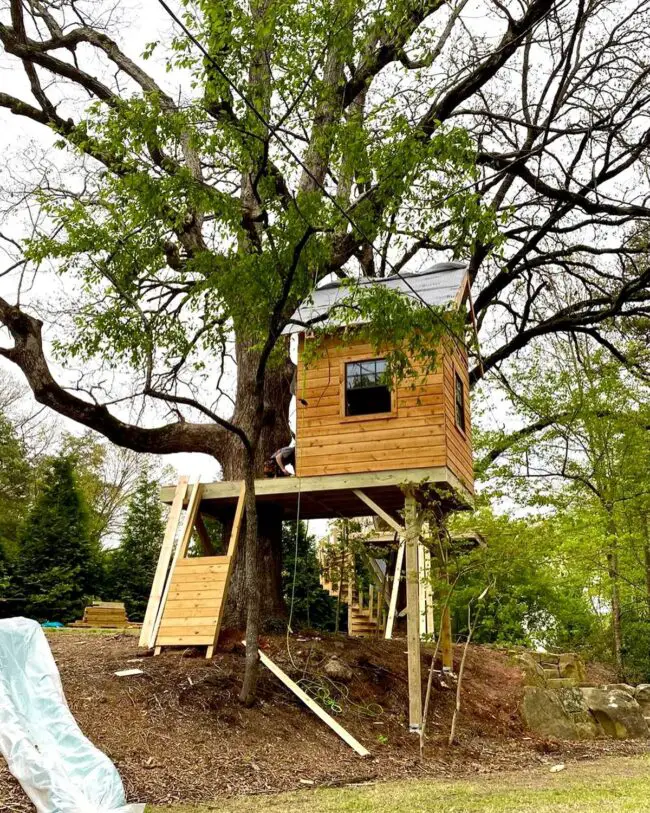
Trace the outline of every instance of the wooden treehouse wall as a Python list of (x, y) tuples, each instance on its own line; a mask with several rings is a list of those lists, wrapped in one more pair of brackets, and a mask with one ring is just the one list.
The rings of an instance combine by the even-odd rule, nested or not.
[[(365, 342), (350, 340), (344, 345), (339, 337), (333, 336), (325, 340), (322, 355), (307, 367), (301, 360), (305, 339), (303, 334), (300, 338), (297, 389), (297, 473), (301, 476), (337, 474), (446, 466), (472, 490), (473, 477), (469, 401), (469, 381), (466, 357), (461, 349), (443, 353), (439, 370), (418, 380), (415, 389), (410, 381), (402, 382), (393, 394), (393, 410), (391, 414), (345, 417), (345, 363), (352, 361), (376, 358), (378, 354)], [(462, 379), (465, 391), (465, 433), (455, 426), (454, 375), (456, 371)]]

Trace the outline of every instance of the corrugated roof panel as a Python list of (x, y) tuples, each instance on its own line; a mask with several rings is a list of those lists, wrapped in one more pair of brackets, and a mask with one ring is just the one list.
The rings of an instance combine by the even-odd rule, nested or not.
[[(467, 264), (450, 262), (437, 264), (420, 273), (394, 276), (383, 279), (365, 279), (360, 281), (359, 285), (381, 285), (398, 291), (411, 298), (433, 306), (444, 306), (453, 302), (459, 293), (467, 272)], [(318, 325), (337, 325), (336, 312), (336, 305), (344, 300), (348, 295), (348, 290), (335, 283), (316, 289), (311, 296), (312, 301), (304, 303), (291, 318), (304, 324), (289, 324), (283, 332), (287, 334), (304, 332), (312, 321), (319, 318)], [(333, 311), (330, 319), (322, 318)]]

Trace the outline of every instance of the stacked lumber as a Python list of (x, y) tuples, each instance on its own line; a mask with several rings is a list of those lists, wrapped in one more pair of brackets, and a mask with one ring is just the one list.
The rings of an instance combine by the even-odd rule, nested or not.
[(83, 620), (75, 622), (69, 626), (79, 628), (125, 628), (131, 625), (127, 617), (125, 606), (123, 602), (95, 602), (90, 606), (85, 608)]

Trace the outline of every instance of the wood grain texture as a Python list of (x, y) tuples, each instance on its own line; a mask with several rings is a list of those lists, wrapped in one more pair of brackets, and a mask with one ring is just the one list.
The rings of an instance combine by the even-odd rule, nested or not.
[[(463, 350), (450, 346), (442, 350), (439, 367), (436, 371), (398, 384), (393, 396), (394, 413), (355, 418), (342, 416), (341, 409), (344, 385), (344, 365), (347, 361), (379, 357), (366, 342), (348, 338), (345, 346), (336, 335), (325, 340), (321, 355), (308, 367), (302, 362), (303, 336), (300, 341), (297, 390), (299, 400), (297, 404), (297, 472), (301, 477), (424, 468), (447, 467), (473, 492), (473, 481), (467, 360)], [(467, 432), (463, 433), (455, 426), (454, 376), (456, 370), (465, 384)]]
[[(244, 510), (245, 487), (242, 482), (240, 491), (227, 555), (179, 558), (175, 561), (169, 584), (169, 589), (166, 595), (160, 625), (157, 632), (156, 646), (179, 646), (204, 645), (208, 647), (208, 657), (212, 656), (218, 639), (232, 568), (232, 564), (237, 548)], [(201, 494), (197, 493), (197, 498), (200, 502)], [(186, 543), (183, 552), (187, 550)], [(195, 507), (198, 511), (198, 502)]]

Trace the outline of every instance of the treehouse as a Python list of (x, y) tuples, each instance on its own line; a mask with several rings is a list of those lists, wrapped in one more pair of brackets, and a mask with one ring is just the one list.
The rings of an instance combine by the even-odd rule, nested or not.
[[(464, 342), (451, 332), (438, 342), (435, 370), (422, 369), (414, 378), (390, 380), (386, 353), (375, 352), (364, 336), (363, 319), (339, 318), (349, 303), (347, 287), (335, 283), (316, 289), (308, 303), (299, 308), (285, 332), (297, 340), (296, 476), (255, 480), (256, 505), (273, 505), (286, 520), (379, 516), (394, 535), (394, 572), (373, 565), (377, 582), (369, 605), (346, 583), (346, 595), (355, 621), (350, 630), (391, 638), (396, 615), (407, 615), (410, 730), (418, 731), (422, 720), (420, 649), (424, 615), (431, 626), (431, 598), (421, 586), (434, 558), (420, 541), (423, 512), (433, 495), (443, 512), (471, 506), (473, 488), (468, 363)], [(172, 506), (140, 638), (140, 646), (154, 647), (157, 654), (162, 647), (204, 646), (210, 658), (217, 643), (244, 514), (245, 489), (242, 482), (189, 483), (185, 476), (176, 487), (162, 488), (162, 500)], [(469, 285), (465, 265), (445, 262), (420, 273), (360, 282), (360, 286), (390, 288), (424, 308), (430, 306), (465, 308)], [(216, 517), (228, 531), (226, 551), (216, 556), (202, 517)], [(448, 616), (443, 616), (443, 664), (452, 668)], [(404, 564), (406, 607), (403, 613), (396, 608)], [(203, 556), (187, 556), (193, 532), (201, 541)], [(342, 589), (324, 569), (323, 583), (329, 591)], [(318, 350), (313, 353), (314, 326), (319, 325)]]
[[(336, 313), (345, 301), (347, 289), (337, 283), (316, 290), (310, 304), (299, 309), (294, 318), (303, 324), (293, 324), (286, 332), (298, 334), (296, 429), (297, 475), (303, 477), (428, 469), (436, 482), (447, 482), (470, 493), (473, 489), (468, 363), (465, 347), (455, 336), (448, 335), (440, 346), (438, 370), (428, 374), (401, 381), (392, 386), (386, 379), (386, 359), (376, 353), (362, 336), (355, 338), (354, 323), (343, 328), (337, 326)], [(423, 306), (463, 306), (467, 293), (466, 266), (458, 263), (445, 263), (418, 274), (360, 283), (364, 286), (383, 286), (420, 301)], [(315, 360), (306, 362), (310, 323), (331, 332), (319, 345)]]

